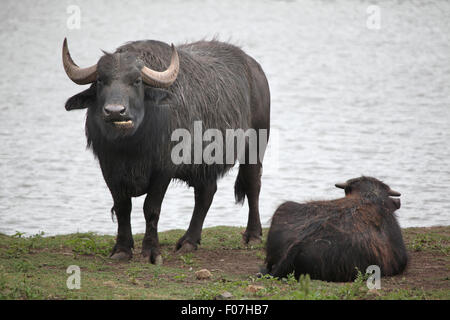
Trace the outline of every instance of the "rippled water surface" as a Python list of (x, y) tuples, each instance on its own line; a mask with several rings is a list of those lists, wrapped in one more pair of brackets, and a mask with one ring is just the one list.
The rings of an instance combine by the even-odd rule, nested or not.
[[(365, 174), (378, 177), (402, 193), (402, 207), (398, 212), (401, 227), (416, 226), (449, 225), (450, 215), (450, 3), (446, 1), (285, 1), (128, 1), (126, 7), (119, 1), (16, 1), (2, 0), (0, 14), (0, 232), (11, 234), (17, 230), (31, 235), (40, 231), (51, 234), (87, 231), (114, 234), (117, 226), (111, 220), (109, 211), (112, 201), (97, 163), (86, 145), (84, 134), (85, 111), (65, 112), (64, 100), (83, 89), (67, 79), (63, 71), (60, 52), (63, 38), (68, 36), (73, 58), (81, 66), (94, 64), (101, 55), (100, 49), (111, 51), (128, 40), (153, 39), (177, 43), (215, 37), (237, 44), (261, 63), (269, 80), (272, 97), (272, 127), (271, 148), (266, 158), (260, 204), (263, 225), (267, 225), (276, 207), (284, 200), (330, 199), (343, 196), (342, 190), (334, 188), (334, 183)], [(238, 170), (234, 170), (222, 181), (204, 225), (246, 225), (248, 208), (234, 205), (233, 185)], [(181, 184), (172, 184), (165, 199), (159, 224), (160, 230), (187, 228), (193, 207), (193, 191)], [(132, 232), (144, 232), (143, 201), (142, 197), (133, 200)], [(67, 7), (73, 3), (81, 9), (81, 29), (69, 30), (66, 25)], [(366, 23), (371, 14), (366, 11), (370, 4), (378, 4), (380, 15), (380, 29), (369, 29)]]

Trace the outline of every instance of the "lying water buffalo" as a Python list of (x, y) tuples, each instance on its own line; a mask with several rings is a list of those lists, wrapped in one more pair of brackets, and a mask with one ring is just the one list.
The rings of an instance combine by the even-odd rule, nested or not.
[[(172, 134), (177, 128), (193, 134), (194, 122), (200, 122), (205, 129), (213, 129), (224, 134), (228, 129), (265, 130), (267, 140), (270, 122), (270, 94), (266, 77), (259, 64), (239, 48), (229, 44), (216, 41), (201, 41), (176, 47), (157, 41), (138, 41), (125, 44), (112, 53), (105, 53), (94, 66), (82, 69), (72, 61), (65, 38), (63, 45), (63, 64), (68, 77), (77, 84), (92, 84), (88, 89), (68, 99), (65, 106), (66, 110), (87, 108), (86, 127), (87, 143), (99, 161), (103, 176), (110, 191), (114, 202), (111, 212), (116, 215), (118, 223), (118, 235), (111, 255), (113, 259), (130, 259), (134, 245), (130, 222), (131, 198), (145, 194), (144, 213), (146, 221), (146, 230), (142, 245), (142, 255), (149, 258), (151, 263), (161, 263), (161, 259), (157, 228), (161, 205), (169, 183), (174, 179), (182, 180), (195, 189), (195, 206), (189, 228), (176, 244), (176, 249), (186, 251), (194, 250), (200, 242), (202, 226), (216, 190), (217, 179), (224, 175), (235, 163), (236, 155), (230, 163), (183, 162), (175, 164), (171, 156), (176, 142), (172, 140)], [(246, 195), (249, 207), (248, 225), (243, 235), (244, 241), (259, 240), (262, 234), (258, 204), (261, 182), (262, 156), (254, 163), (240, 162), (239, 170), (235, 185), (236, 202), (243, 202)], [(248, 153), (248, 143), (243, 143), (244, 153)]]
[(345, 197), (340, 199), (328, 201), (317, 201), (301, 204), (293, 202), (286, 202), (277, 209), (273, 217), (267, 240), (266, 272), (277, 277), (283, 277), (292, 272), (298, 280), (300, 274), (309, 274), (311, 278), (329, 281), (349, 281), (354, 280), (357, 274), (356, 267), (363, 273), (369, 265), (378, 265), (382, 275), (388, 276), (403, 272), (408, 260), (400, 228), (396, 219), (394, 212), (400, 208), (400, 199), (390, 198), (401, 196), (398, 192), (391, 190), (389, 186), (374, 178), (368, 177), (359, 177), (335, 186), (345, 190)]

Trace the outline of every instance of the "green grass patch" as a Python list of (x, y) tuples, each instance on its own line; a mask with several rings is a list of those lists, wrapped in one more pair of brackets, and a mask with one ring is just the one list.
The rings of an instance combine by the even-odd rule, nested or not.
[[(285, 279), (278, 279), (268, 276), (259, 277), (255, 274), (265, 258), (264, 243), (248, 246), (242, 243), (243, 228), (219, 226), (205, 229), (202, 235), (202, 242), (199, 250), (191, 253), (177, 254), (173, 251), (176, 242), (185, 233), (181, 229), (159, 233), (164, 262), (163, 266), (155, 266), (139, 257), (143, 234), (135, 235), (134, 258), (129, 262), (111, 261), (108, 257), (115, 240), (114, 236), (91, 233), (80, 233), (47, 237), (42, 233), (30, 236), (18, 232), (12, 236), (0, 235), (0, 299), (217, 299), (227, 293), (231, 294), (233, 299), (306, 299), (310, 300), (323, 299), (450, 299), (449, 259), (448, 255), (450, 227), (440, 227), (436, 229), (413, 228), (403, 230), (408, 249), (415, 254), (415, 259), (426, 253), (429, 261), (430, 254), (442, 270), (433, 273), (426, 282), (417, 282), (411, 279), (418, 270), (412, 270), (408, 274), (390, 279), (382, 278), (382, 290), (369, 290), (366, 285), (367, 275), (361, 273), (353, 283), (332, 283), (310, 279), (308, 275), (302, 275), (298, 281), (291, 275)], [(66, 282), (70, 275), (66, 271), (70, 265), (79, 266), (81, 273), (81, 289), (68, 289)], [(207, 280), (196, 280), (195, 272), (204, 268), (210, 269), (213, 278)]]

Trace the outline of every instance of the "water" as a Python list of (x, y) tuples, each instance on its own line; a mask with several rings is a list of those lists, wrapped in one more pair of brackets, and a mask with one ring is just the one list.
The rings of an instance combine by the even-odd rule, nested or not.
[[(402, 207), (398, 212), (401, 227), (418, 226), (449, 225), (450, 218), (450, 2), (379, 1), (380, 30), (367, 29), (367, 7), (374, 2), (358, 1), (218, 1), (128, 1), (125, 7), (118, 1), (2, 1), (0, 12), (0, 110), (2, 118), (0, 129), (0, 232), (11, 234), (17, 230), (31, 235), (41, 231), (50, 234), (91, 231), (114, 235), (117, 227), (110, 218), (111, 197), (91, 152), (85, 149), (84, 111), (65, 112), (64, 101), (84, 88), (71, 83), (63, 71), (60, 52), (63, 38), (67, 35), (73, 57), (80, 66), (87, 66), (97, 62), (102, 49), (111, 51), (128, 40), (153, 39), (177, 43), (215, 37), (237, 44), (261, 63), (269, 80), (272, 97), (272, 148), (266, 158), (260, 204), (263, 225), (267, 225), (276, 207), (285, 200), (305, 201), (340, 197), (344, 194), (333, 183), (362, 175), (371, 175), (383, 180), (402, 193)], [(220, 184), (204, 226), (225, 225), (245, 226), (247, 219), (247, 207), (234, 206), (233, 185), (238, 170), (233, 170)], [(193, 207), (193, 191), (180, 184), (172, 184), (164, 201), (159, 226), (160, 230), (187, 228)], [(144, 232), (143, 201), (142, 197), (133, 200), (132, 224), (133, 232)], [(69, 30), (66, 26), (68, 5), (77, 4), (81, 10), (81, 29)]]

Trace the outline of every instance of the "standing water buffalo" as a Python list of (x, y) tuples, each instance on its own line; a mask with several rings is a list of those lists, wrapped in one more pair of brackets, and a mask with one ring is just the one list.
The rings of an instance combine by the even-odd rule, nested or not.
[(328, 201), (317, 201), (301, 204), (293, 202), (286, 202), (277, 209), (273, 217), (267, 240), (266, 272), (276, 277), (283, 277), (292, 272), (297, 279), (302, 274), (309, 274), (311, 278), (329, 281), (350, 281), (355, 279), (357, 274), (356, 268), (364, 272), (369, 265), (378, 265), (382, 275), (387, 276), (394, 275), (402, 272), (406, 266), (408, 259), (401, 232), (394, 213), (400, 206), (400, 199), (390, 198), (401, 196), (398, 192), (391, 190), (389, 186), (374, 178), (368, 177), (359, 177), (335, 186), (345, 190), (345, 197), (340, 199)]
[[(170, 137), (176, 128), (193, 133), (194, 123), (200, 121), (204, 128), (218, 130), (223, 133), (229, 129), (243, 129), (265, 130), (267, 143), (270, 121), (270, 94), (266, 77), (259, 64), (239, 48), (229, 44), (216, 41), (201, 41), (176, 47), (157, 41), (138, 41), (125, 44), (112, 53), (105, 53), (94, 66), (82, 69), (72, 61), (65, 38), (63, 45), (63, 64), (68, 77), (77, 84), (92, 84), (88, 89), (68, 99), (65, 106), (66, 110), (87, 108), (86, 127), (87, 143), (99, 161), (103, 176), (110, 191), (114, 202), (111, 212), (116, 215), (118, 223), (118, 235), (110, 257), (119, 260), (131, 259), (134, 245), (130, 222), (131, 198), (147, 194), (144, 205), (146, 229), (142, 245), (142, 255), (152, 263), (162, 263), (157, 229), (161, 205), (169, 183), (174, 179), (182, 180), (195, 189), (195, 206), (189, 228), (176, 244), (176, 250), (189, 251), (194, 250), (200, 242), (203, 223), (216, 191), (217, 179), (223, 176), (234, 165), (235, 157), (233, 163), (210, 163), (184, 162), (176, 165), (172, 160), (171, 153), (175, 143)], [(249, 207), (248, 225), (243, 235), (244, 242), (260, 240), (262, 233), (258, 204), (261, 182), (262, 161), (260, 156), (254, 164), (241, 162), (235, 185), (236, 202), (243, 202), (246, 195)], [(248, 154), (249, 147), (247, 139), (242, 151)]]

